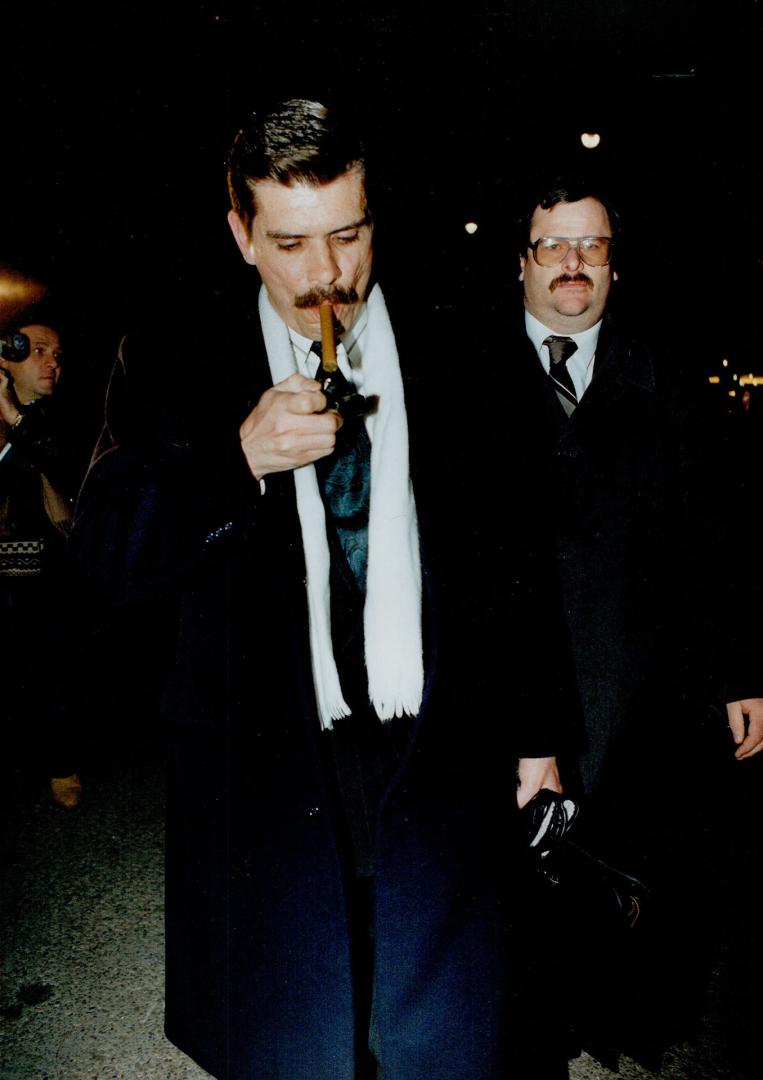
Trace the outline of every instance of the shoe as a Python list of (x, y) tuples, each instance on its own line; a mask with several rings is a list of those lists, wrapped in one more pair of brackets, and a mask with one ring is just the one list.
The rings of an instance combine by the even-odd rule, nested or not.
[(51, 796), (54, 803), (61, 808), (67, 810), (74, 810), (80, 805), (82, 798), (82, 783), (79, 775), (75, 773), (66, 777), (60, 778), (51, 778), (50, 783)]

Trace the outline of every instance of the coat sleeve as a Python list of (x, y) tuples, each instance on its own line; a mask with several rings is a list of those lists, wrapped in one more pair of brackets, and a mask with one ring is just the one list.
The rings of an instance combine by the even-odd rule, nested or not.
[[(437, 380), (430, 378), (434, 365), (418, 362), (416, 380), (409, 380), (409, 396), (424, 394), (424, 424), (411, 430), (428, 473), (425, 488), (435, 512), (436, 557), (443, 565), (440, 577), (450, 585), (441, 613), (455, 647), (453, 667), (463, 674), (456, 689), (466, 714), (477, 714), (487, 755), (493, 752), (505, 763), (506, 757), (547, 757), (573, 750), (582, 737), (580, 708), (556, 562), (545, 454), (529, 419), (506, 394), (504, 374), (495, 370), (492, 355), (480, 362), (471, 338), (459, 342), (459, 326), (449, 325), (437, 354)], [(460, 358), (469, 356), (481, 375), (464, 389)]]
[(482, 539), (477, 556), (481, 569), (466, 625), (479, 643), (480, 665), (486, 681), (485, 692), (492, 723), (505, 724), (509, 732), (508, 742), (516, 758), (574, 755), (583, 738), (581, 708), (550, 527), (538, 509), (536, 494), (522, 496), (519, 485), (513, 486), (507, 476), (506, 489), (510, 494), (502, 515), (492, 518), (494, 527)]

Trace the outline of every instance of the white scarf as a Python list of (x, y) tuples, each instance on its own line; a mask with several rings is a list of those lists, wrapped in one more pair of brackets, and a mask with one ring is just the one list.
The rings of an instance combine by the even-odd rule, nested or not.
[[(423, 690), (423, 666), (421, 616), (421, 573), (416, 509), (409, 472), (408, 432), (402, 381), (394, 336), (380, 287), (375, 285), (366, 302), (368, 321), (362, 336), (362, 389), (365, 396), (378, 398), (378, 409), (365, 420), (371, 444), (371, 494), (368, 536), (368, 563), (364, 620), (365, 656), (370, 700), (380, 719), (419, 712)], [(323, 506), (313, 464), (293, 471), (307, 570), (307, 589), (313, 674), (321, 726), (331, 729), (333, 720), (351, 714), (344, 698), (333, 654), (330, 621), (329, 569), (330, 561)], [(273, 382), (282, 382), (298, 369), (287, 326), (274, 310), (263, 285), (259, 298), (259, 312)]]

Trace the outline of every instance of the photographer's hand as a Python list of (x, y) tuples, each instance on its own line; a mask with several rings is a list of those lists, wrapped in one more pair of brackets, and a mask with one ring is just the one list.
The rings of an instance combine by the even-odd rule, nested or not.
[(9, 427), (16, 423), (21, 415), (15, 393), (13, 390), (12, 382), (6, 369), (0, 366), (0, 418)]

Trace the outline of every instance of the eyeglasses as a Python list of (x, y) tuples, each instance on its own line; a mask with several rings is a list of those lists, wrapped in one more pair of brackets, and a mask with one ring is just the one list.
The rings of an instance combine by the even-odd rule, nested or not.
[(556, 266), (565, 260), (571, 248), (575, 248), (581, 260), (588, 266), (603, 266), (610, 262), (613, 241), (611, 237), (582, 237), (578, 238), (556, 237), (542, 237), (528, 244), (537, 264), (544, 266)]

